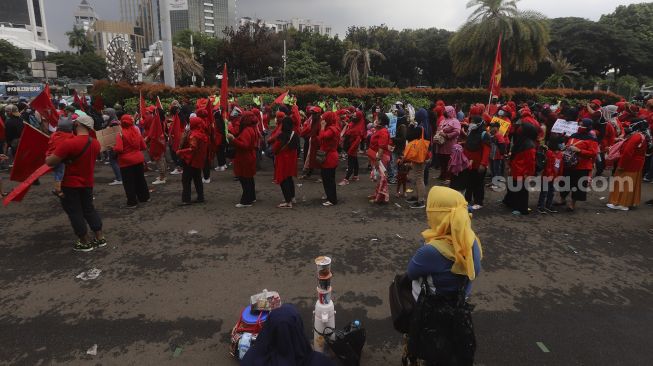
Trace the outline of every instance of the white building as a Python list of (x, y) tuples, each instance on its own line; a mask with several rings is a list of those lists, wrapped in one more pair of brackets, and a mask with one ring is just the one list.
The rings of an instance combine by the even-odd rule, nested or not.
[(277, 33), (291, 29), (295, 29), (301, 32), (304, 31), (314, 32), (323, 35), (331, 36), (332, 30), (331, 26), (327, 26), (322, 22), (317, 22), (309, 19), (293, 18), (289, 20), (284, 20), (266, 21), (258, 19), (255, 20), (249, 17), (241, 17), (238, 24), (241, 26), (249, 24), (258, 24), (272, 30)]
[(57, 48), (50, 44), (48, 35), (45, 15), (44, 0), (1, 0), (0, 5), (0, 39), (6, 40), (15, 46), (20, 48), (30, 55), (32, 60), (45, 57), (49, 52), (60, 52)]
[(87, 0), (82, 0), (77, 9), (74, 13), (74, 26), (77, 28), (81, 28), (88, 32), (90, 30), (93, 28), (94, 24), (99, 18), (94, 10), (94, 8), (89, 4)]
[(163, 56), (162, 45), (162, 41), (158, 41), (151, 45), (150, 44), (148, 51), (146, 51), (141, 61), (141, 73), (146, 74), (149, 68), (156, 63), (161, 60)]

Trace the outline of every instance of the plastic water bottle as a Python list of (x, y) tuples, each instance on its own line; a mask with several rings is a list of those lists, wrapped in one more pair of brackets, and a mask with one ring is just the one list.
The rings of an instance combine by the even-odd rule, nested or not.
[(359, 320), (356, 320), (352, 322), (351, 327), (352, 330), (360, 328), (360, 327), (361, 324)]

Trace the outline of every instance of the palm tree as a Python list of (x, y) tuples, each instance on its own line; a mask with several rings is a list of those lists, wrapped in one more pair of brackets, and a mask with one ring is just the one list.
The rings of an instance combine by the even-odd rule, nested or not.
[(571, 84), (573, 81), (573, 77), (581, 75), (577, 67), (577, 66), (568, 61), (563, 55), (561, 50), (556, 54), (547, 56), (546, 60), (550, 65), (553, 71), (551, 75), (547, 78), (543, 84), (543, 86), (557, 88), (565, 88), (565, 82)]
[(349, 71), (350, 87), (360, 87), (360, 76), (359, 65), (362, 64), (362, 76), (364, 84), (364, 88), (368, 86), (368, 78), (371, 71), (371, 54), (385, 60), (385, 56), (380, 52), (378, 50), (365, 48), (353, 48), (348, 50), (343, 57), (343, 65), (345, 68), (349, 67)]
[(469, 76), (481, 72), (487, 72), (493, 62), (498, 40), (502, 36), (502, 43), (503, 69), (524, 72), (535, 72), (540, 61), (544, 60), (548, 54), (547, 45), (549, 41), (549, 26), (545, 16), (537, 12), (531, 11), (520, 11), (517, 7), (518, 0), (472, 0), (467, 3), (467, 8), (476, 8), (465, 23), (451, 39), (449, 47), (453, 63), (453, 71), (459, 76)]
[(86, 32), (83, 28), (78, 28), (74, 26), (72, 31), (69, 31), (65, 33), (68, 37), (69, 41), (68, 43), (69, 47), (73, 48), (77, 48), (79, 54), (89, 53), (94, 51), (94, 46), (92, 40), (88, 36)]
[[(190, 77), (192, 75), (203, 75), (204, 69), (202, 65), (195, 59), (189, 49), (177, 47), (173, 47), (173, 62), (176, 81), (180, 81), (184, 78)], [(145, 75), (155, 78), (163, 72), (163, 60), (161, 59), (150, 66)]]

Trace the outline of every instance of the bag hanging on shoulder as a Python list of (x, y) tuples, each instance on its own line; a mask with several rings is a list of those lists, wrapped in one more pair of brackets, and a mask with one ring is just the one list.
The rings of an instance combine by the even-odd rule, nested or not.
[[(571, 169), (575, 168), (578, 164), (579, 160), (577, 152), (573, 151), (568, 148), (566, 148), (563, 153), (563, 160), (565, 164), (565, 167)], [(578, 143), (577, 142), (572, 144), (569, 146), (574, 146)]]
[(610, 147), (607, 155), (606, 158), (607, 161), (615, 161), (621, 158), (622, 148), (625, 142), (625, 140), (621, 140)]
[(421, 286), (421, 292), (411, 318), (410, 332), (408, 338), (408, 353), (415, 358), (439, 365), (473, 366), (476, 343), (472, 320), (473, 306), (468, 303), (465, 298), (465, 291), (468, 281), (466, 277), (457, 294), (449, 295), (433, 294), (425, 278), (423, 278)]
[(411, 141), (407, 144), (404, 153), (404, 160), (419, 164), (424, 163), (428, 157), (430, 142), (424, 139), (424, 131), (422, 128), (422, 133), (421, 138)]
[(412, 282), (406, 273), (402, 274), (397, 274), (389, 287), (389, 301), (392, 321), (394, 329), (401, 333), (405, 334), (409, 332), (410, 326), (411, 315), (415, 305), (415, 301), (412, 292)]

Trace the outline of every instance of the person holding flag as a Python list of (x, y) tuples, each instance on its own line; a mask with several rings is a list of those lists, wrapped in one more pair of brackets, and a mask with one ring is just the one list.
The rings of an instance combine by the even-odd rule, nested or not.
[[(54, 152), (44, 160), (49, 167), (54, 167), (61, 163), (65, 163), (66, 167), (62, 184), (63, 197), (61, 203), (64, 210), (68, 216), (74, 231), (79, 239), (74, 245), (73, 250), (87, 252), (99, 247), (106, 246), (107, 242), (102, 232), (102, 221), (93, 204), (94, 171), (97, 157), (101, 148), (99, 142), (90, 136), (94, 123), (92, 118), (88, 116), (80, 116), (74, 123), (76, 135), (66, 140), (57, 146)], [(94, 233), (93, 240), (88, 234), (87, 224)]]

